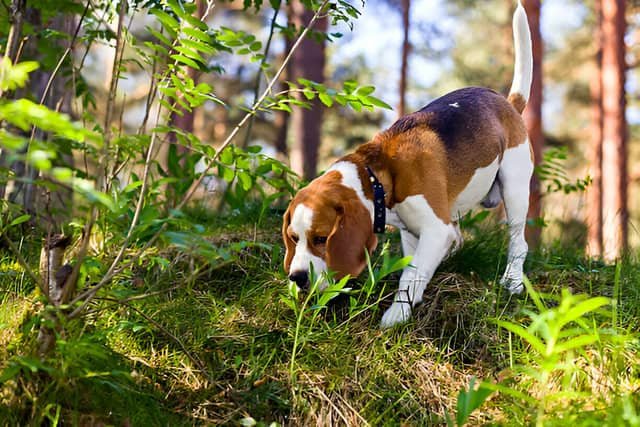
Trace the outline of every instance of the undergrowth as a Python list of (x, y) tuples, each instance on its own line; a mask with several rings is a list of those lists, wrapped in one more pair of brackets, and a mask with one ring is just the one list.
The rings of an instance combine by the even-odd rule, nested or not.
[(402, 262), (397, 251), (397, 236), (391, 234), (371, 261), (371, 274), (333, 285), (338, 297), (329, 302), (320, 295), (292, 295), (283, 272), (278, 213), (257, 211), (212, 219), (194, 211), (204, 228), (203, 240), (222, 246), (243, 243), (227, 262), (208, 263), (207, 257), (174, 249), (158, 250), (158, 257), (173, 260), (168, 264), (148, 262), (118, 280), (111, 296), (94, 301), (85, 320), (65, 325), (53, 354), (42, 360), (23, 351), (35, 347), (33, 330), (38, 324), (36, 292), (8, 254), (3, 261), (0, 348), (0, 418), (5, 425), (32, 423), (163, 425), (221, 424), (278, 425), (460, 425), (464, 423), (511, 425), (639, 425), (637, 328), (640, 317), (637, 286), (640, 267), (630, 258), (615, 267), (588, 260), (572, 249), (551, 247), (529, 255), (527, 294), (510, 297), (497, 283), (506, 255), (506, 233), (501, 227), (484, 223), (466, 229), (466, 244), (443, 264), (425, 293), (425, 300), (408, 324), (383, 332), (378, 327), (382, 312), (390, 303)]

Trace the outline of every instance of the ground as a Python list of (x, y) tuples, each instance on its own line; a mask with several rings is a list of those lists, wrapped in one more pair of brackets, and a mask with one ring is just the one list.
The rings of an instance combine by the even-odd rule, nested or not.
[[(341, 295), (324, 309), (316, 297), (290, 296), (283, 270), (278, 211), (264, 216), (227, 216), (205, 223), (205, 238), (217, 248), (231, 248), (226, 255), (169, 246), (143, 257), (132, 271), (121, 276), (81, 321), (67, 323), (54, 353), (42, 361), (34, 355), (35, 324), (41, 305), (33, 288), (8, 253), (3, 258), (0, 315), (0, 420), (8, 425), (50, 423), (136, 425), (191, 425), (195, 424), (264, 425), (456, 425), (464, 411), (464, 392), (474, 378), (492, 393), (469, 417), (469, 424), (616, 425), (639, 423), (637, 330), (640, 317), (640, 268), (632, 258), (612, 267), (584, 258), (578, 249), (554, 243), (530, 254), (527, 267), (532, 292), (512, 298), (497, 284), (506, 258), (505, 229), (488, 219), (467, 222), (465, 246), (443, 264), (425, 293), (425, 300), (410, 323), (390, 330), (380, 330), (379, 321), (397, 281), (397, 272), (385, 275), (397, 258), (397, 235), (388, 233), (389, 250), (372, 258), (372, 272), (348, 284), (352, 295)], [(578, 294), (611, 298), (602, 306)], [(553, 335), (554, 328), (564, 315), (572, 318)], [(538, 351), (534, 337), (545, 344)]]

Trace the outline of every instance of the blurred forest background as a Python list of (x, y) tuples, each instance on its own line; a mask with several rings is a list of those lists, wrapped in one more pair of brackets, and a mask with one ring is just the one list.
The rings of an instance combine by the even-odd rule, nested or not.
[[(640, 116), (637, 100), (640, 87), (637, 76), (639, 33), (638, 5), (632, 1), (523, 0), (532, 28), (535, 60), (533, 94), (525, 114), (540, 170), (532, 186), (529, 236), (535, 246), (542, 236), (549, 242), (559, 237), (573, 243), (578, 238), (592, 255), (616, 259), (628, 244), (640, 244), (636, 225), (640, 217), (640, 205), (634, 201), (638, 180), (636, 138)], [(377, 88), (377, 96), (392, 106), (394, 110), (356, 111), (317, 98), (308, 106), (256, 113), (233, 141), (240, 147), (260, 145), (263, 153), (288, 163), (304, 180), (310, 180), (329, 163), (371, 137), (401, 115), (417, 109), (450, 90), (469, 85), (487, 86), (505, 94), (511, 81), (513, 58), (511, 19), (514, 3), (510, 0), (374, 0), (366, 4), (353, 4), (364, 13), (357, 20), (335, 24), (324, 18), (317, 20), (315, 37), (306, 37), (280, 77), (281, 85), (303, 78), (329, 86), (351, 79)], [(33, 7), (26, 1), (4, 1), (2, 34), (10, 35), (11, 24), (17, 22), (27, 31), (6, 45), (6, 55), (11, 58), (38, 60), (42, 67), (33, 74), (28, 95), (79, 120), (86, 112), (79, 103), (86, 104), (99, 123), (107, 119), (122, 132), (131, 133), (156, 124), (148, 106), (158, 105), (149, 95), (154, 82), (135, 48), (127, 46), (113, 113), (104, 110), (111, 87), (115, 50), (109, 34), (117, 30), (117, 5), (66, 3), (59, 9), (52, 2), (38, 2), (53, 7)], [(222, 50), (209, 55), (206, 66), (188, 70), (189, 78), (213, 87), (216, 98), (203, 103), (200, 107), (174, 113), (171, 123), (216, 148), (222, 143), (266, 85), (260, 59), (249, 60)], [(296, 1), (285, 7), (255, 3), (255, 13), (246, 13), (251, 3), (195, 1), (196, 13), (212, 28), (227, 27), (254, 35), (266, 47), (264, 60), (277, 67), (291, 50), (294, 29), (306, 25), (314, 14)], [(133, 13), (127, 17), (129, 36), (141, 42), (155, 38), (148, 30), (159, 22), (156, 15)], [(35, 199), (29, 185), (17, 185), (11, 200), (22, 198), (30, 212)], [(122, 186), (129, 184), (129, 164), (118, 171)], [(215, 181), (209, 181), (209, 190), (215, 190)], [(66, 59), (58, 63), (64, 51)]]

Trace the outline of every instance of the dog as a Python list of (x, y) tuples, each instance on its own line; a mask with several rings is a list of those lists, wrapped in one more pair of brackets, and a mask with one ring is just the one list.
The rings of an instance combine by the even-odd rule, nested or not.
[(515, 52), (514, 75), (508, 98), (486, 88), (470, 87), (456, 90), (435, 100), (419, 111), (398, 119), (392, 126), (335, 163), (323, 174), (297, 193), (290, 203), (283, 217), (282, 235), (286, 248), (284, 267), (289, 279), (302, 289), (308, 288), (311, 268), (317, 275), (330, 269), (337, 278), (359, 275), (366, 266), (366, 251), (371, 255), (377, 244), (377, 233), (384, 233), (385, 223), (399, 228), (403, 253), (412, 257), (411, 265), (403, 270), (393, 302), (382, 317), (381, 326), (385, 328), (407, 321), (414, 307), (421, 302), (424, 290), (438, 266), (451, 250), (463, 243), (457, 220), (479, 204), (490, 209), (504, 201), (509, 230), (508, 262), (501, 282), (510, 293), (522, 292), (523, 265), (528, 249), (524, 233), (529, 200), (529, 186), (533, 168), (533, 152), (521, 114), (529, 98), (532, 75), (532, 53), (530, 32), (524, 7), (519, 2), (513, 17)]

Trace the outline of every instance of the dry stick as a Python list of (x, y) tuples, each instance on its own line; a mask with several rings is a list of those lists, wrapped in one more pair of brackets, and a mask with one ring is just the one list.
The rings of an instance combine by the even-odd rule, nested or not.
[[(253, 114), (255, 114), (258, 108), (269, 94), (288, 63), (293, 55), (306, 35), (311, 29), (320, 16), (322, 11), (329, 1), (325, 0), (314, 15), (309, 24), (303, 31), (292, 47), (291, 50), (261, 96), (251, 109), (235, 127), (212, 158), (206, 169), (202, 172), (200, 177), (193, 183), (187, 193), (182, 200), (176, 207), (175, 211), (180, 211), (191, 198), (222, 151), (227, 147)], [(98, 291), (103, 287), (116, 275), (133, 263), (132, 259), (118, 268), (116, 267), (128, 245), (127, 239), (125, 239), (125, 243), (109, 269), (97, 285), (77, 296), (70, 304), (74, 304), (84, 299), (83, 303), (72, 312), (68, 317), (73, 318), (79, 315), (95, 296)], [(139, 252), (143, 252), (149, 247), (158, 239), (167, 226), (168, 222), (164, 222), (160, 228), (147, 242)], [(133, 220), (128, 234), (132, 232), (135, 223)], [(166, 220), (172, 219), (175, 215), (171, 212)], [(141, 193), (138, 204), (143, 198), (144, 194), (141, 189)]]

